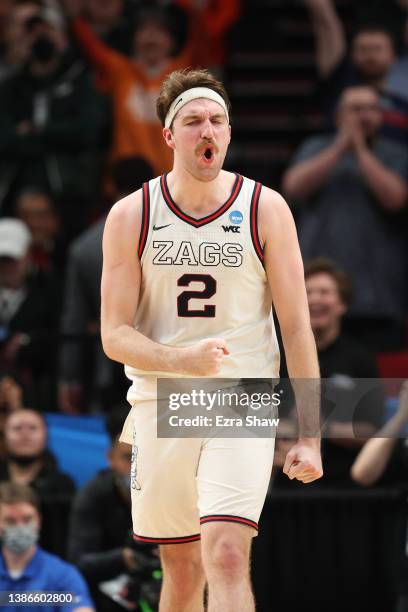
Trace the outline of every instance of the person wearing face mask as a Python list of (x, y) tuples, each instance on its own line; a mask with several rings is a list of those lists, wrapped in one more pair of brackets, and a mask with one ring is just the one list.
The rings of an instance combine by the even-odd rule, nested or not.
[[(48, 612), (95, 612), (94, 607), (84, 580), (76, 568), (70, 564), (43, 550), (38, 544), (41, 522), (39, 499), (33, 490), (26, 486), (12, 483), (1, 483), (0, 488), (0, 593), (8, 592), (7, 601), (1, 600), (1, 611), (10, 612), (16, 610), (16, 600), (22, 593), (45, 592), (71, 594), (74, 601), (70, 604), (51, 603), (47, 605)], [(19, 611), (41, 612), (45, 606), (31, 604), (26, 606), (19, 604)]]
[[(105, 120), (105, 105), (95, 89), (85, 63), (75, 55), (74, 49), (70, 46), (63, 19), (54, 8), (39, 8), (22, 23), (24, 45), (27, 49), (27, 56), (21, 68), (3, 82), (0, 94), (0, 166), (3, 170), (3, 189), (11, 201), (15, 189), (34, 184), (43, 186), (63, 204), (69, 198), (70, 216), (63, 220), (68, 223), (72, 216), (80, 218), (81, 208), (78, 203), (76, 215), (72, 215), (72, 197), (93, 198), (98, 191), (98, 179), (96, 150)], [(85, 182), (77, 179), (82, 176), (86, 177)]]
[(151, 555), (150, 547), (133, 543), (131, 536), (132, 531), (130, 485), (131, 455), (132, 451), (131, 446), (119, 442), (119, 434), (126, 415), (124, 410), (115, 409), (115, 413), (108, 418), (107, 425), (112, 441), (108, 454), (109, 468), (101, 471), (76, 494), (71, 512), (68, 542), (68, 557), (71, 562), (75, 563), (88, 582), (94, 600), (100, 612), (109, 612), (117, 609), (107, 597), (102, 594), (100, 589), (105, 581), (117, 580), (118, 593), (122, 593), (122, 584), (129, 584), (131, 577), (136, 578), (142, 569), (148, 572), (159, 565), (157, 557)]

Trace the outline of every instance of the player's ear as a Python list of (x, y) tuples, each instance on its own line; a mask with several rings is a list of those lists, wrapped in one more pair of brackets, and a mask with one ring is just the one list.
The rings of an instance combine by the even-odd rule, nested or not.
[(172, 149), (174, 150), (175, 149), (175, 145), (173, 136), (172, 131), (168, 128), (163, 128), (163, 136), (167, 145)]

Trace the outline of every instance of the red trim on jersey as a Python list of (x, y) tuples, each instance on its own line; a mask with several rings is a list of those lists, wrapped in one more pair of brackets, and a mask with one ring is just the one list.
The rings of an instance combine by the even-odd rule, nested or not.
[(200, 523), (203, 524), (209, 522), (231, 522), (243, 524), (247, 525), (254, 528), (254, 529), (258, 530), (258, 523), (246, 518), (237, 516), (229, 515), (209, 515), (200, 518)]
[(184, 221), (195, 227), (200, 227), (215, 220), (223, 214), (230, 208), (237, 198), (240, 192), (243, 182), (243, 177), (236, 173), (236, 179), (233, 186), (231, 194), (227, 201), (216, 211), (210, 215), (200, 219), (196, 219), (183, 212), (171, 197), (167, 182), (167, 173), (161, 176), (161, 187), (163, 196), (166, 203), (171, 210), (175, 214)]
[(250, 214), (251, 220), (250, 224), (252, 241), (256, 252), (262, 264), (264, 259), (263, 250), (261, 243), (259, 239), (258, 230), (258, 207), (260, 195), (262, 187), (261, 183), (255, 183), (252, 198), (251, 197)]
[(149, 226), (150, 206), (150, 200), (149, 183), (145, 182), (143, 185), (142, 192), (143, 190), (142, 214), (142, 218), (141, 225), (139, 243), (138, 252), (139, 258), (142, 256), (145, 246), (147, 238)]
[(133, 539), (137, 541), (148, 543), (159, 544), (180, 544), (184, 543), (193, 542), (199, 540), (201, 536), (198, 534), (176, 538), (160, 538), (140, 536), (133, 534)]

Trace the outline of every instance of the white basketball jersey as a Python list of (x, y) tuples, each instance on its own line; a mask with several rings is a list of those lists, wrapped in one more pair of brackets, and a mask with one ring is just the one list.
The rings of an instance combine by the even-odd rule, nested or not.
[[(258, 203), (262, 185), (237, 174), (230, 197), (219, 209), (204, 218), (196, 219), (183, 212), (171, 198), (165, 174), (143, 185), (143, 214), (139, 245), (142, 276), (139, 304), (134, 325), (137, 330), (155, 342), (176, 347), (190, 346), (203, 339), (222, 337), (226, 342), (231, 354), (224, 357), (218, 378), (277, 378), (279, 374), (279, 350), (272, 315), (271, 296), (263, 264), (263, 250), (257, 232)], [(153, 371), (148, 372), (125, 366), (125, 373), (133, 383), (127, 396), (130, 402), (155, 398), (157, 377), (180, 377), (177, 373)]]

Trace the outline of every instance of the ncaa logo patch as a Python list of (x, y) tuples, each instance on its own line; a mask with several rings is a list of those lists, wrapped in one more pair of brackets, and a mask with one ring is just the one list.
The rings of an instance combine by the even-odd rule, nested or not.
[(238, 225), (242, 223), (243, 219), (243, 214), (239, 211), (233, 211), (229, 214), (229, 218), (232, 224), (233, 223), (234, 225)]

